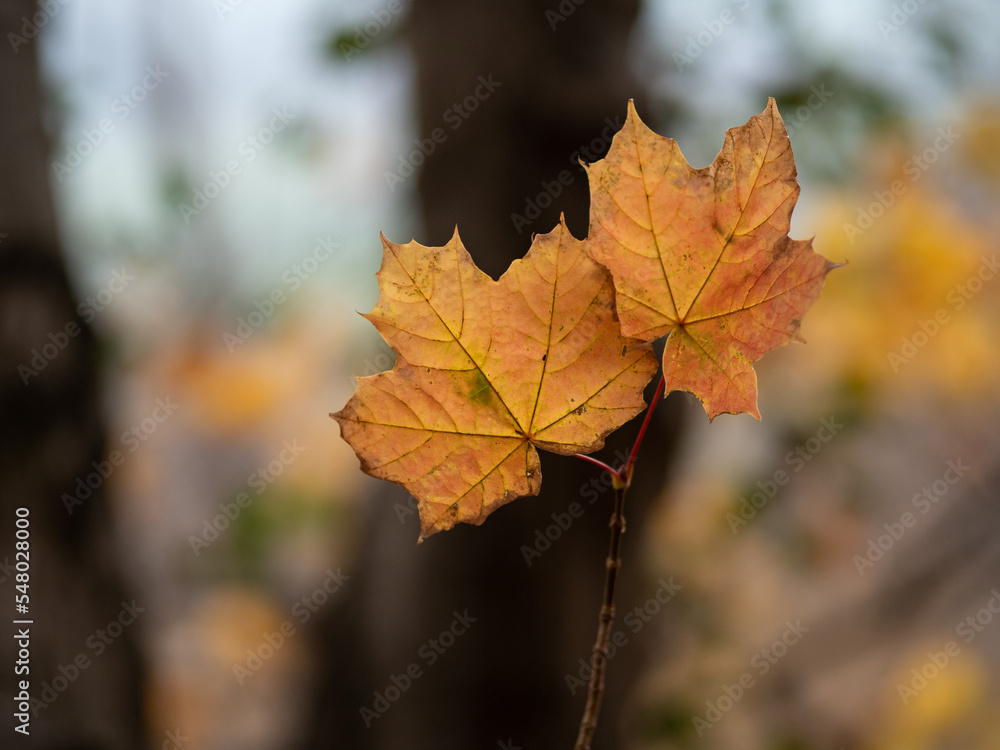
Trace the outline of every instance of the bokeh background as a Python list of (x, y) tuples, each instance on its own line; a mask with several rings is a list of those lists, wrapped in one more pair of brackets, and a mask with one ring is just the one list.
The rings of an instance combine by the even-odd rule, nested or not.
[[(678, 140), (693, 166), (709, 164), (727, 128), (742, 124), (775, 96), (791, 136), (802, 190), (791, 233), (840, 263), (801, 328), (808, 343), (776, 350), (757, 365), (763, 421), (724, 415), (710, 425), (696, 400), (674, 393), (659, 410), (631, 495), (618, 625), (626, 642), (612, 660), (597, 747), (910, 750), (1000, 747), (1000, 504), (1000, 217), (1000, 9), (993, 1), (515, 0), (500, 5), (452, 0), (180, 0), (166, 4), (104, 0), (9, 0), (0, 12), (0, 267), (2, 599), (14, 602), (14, 509), (27, 506), (32, 520), (32, 737), (22, 738), (5, 712), (3, 747), (84, 748), (539, 748), (571, 744), (585, 697), (578, 685), (597, 623), (611, 494), (587, 464), (545, 456), (543, 495), (504, 507), (479, 528), (463, 527), (416, 545), (418, 521), (407, 493), (366, 478), (328, 415), (347, 402), (356, 377), (392, 367), (393, 354), (359, 315), (376, 302), (379, 236), (442, 245), (457, 224), (476, 261), (495, 278), (564, 212), (576, 236), (586, 235), (586, 180), (576, 158), (600, 159), (633, 97), (646, 123)], [(15, 651), (4, 638), (3, 703), (13, 704)], [(633, 423), (600, 456), (610, 461), (636, 434)], [(573, 501), (586, 509), (568, 528), (551, 528)]]

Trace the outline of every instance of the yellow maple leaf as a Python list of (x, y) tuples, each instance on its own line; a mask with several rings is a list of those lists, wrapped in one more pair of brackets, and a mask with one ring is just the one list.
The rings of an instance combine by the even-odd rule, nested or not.
[(495, 509), (516, 498), (539, 493), (541, 478), (537, 447), (565, 455), (602, 448), (605, 436), (644, 408), (642, 390), (657, 369), (650, 346), (622, 336), (614, 311), (614, 290), (607, 271), (587, 256), (583, 242), (574, 239), (562, 221), (551, 233), (535, 236), (530, 251), (495, 282), (477, 268), (457, 234), (443, 247), (426, 247), (415, 242), (400, 245), (383, 238), (383, 262), (378, 274), (381, 297), (368, 318), (399, 355), (393, 370), (360, 379), (357, 391), (344, 408), (335, 414), (343, 436), (357, 452), (365, 473), (403, 485), (419, 500), (421, 539), (462, 522), (479, 525)]
[(836, 266), (812, 250), (812, 241), (788, 238), (790, 216), (799, 192), (791, 146), (773, 98), (763, 113), (727, 132), (723, 148), (709, 167), (694, 170), (685, 160), (675, 140), (658, 135), (642, 123), (630, 101), (626, 122), (604, 159), (587, 167), (591, 191), (589, 252), (613, 273), (623, 334), (648, 342), (668, 334), (663, 357), (665, 390), (690, 391), (702, 401), (710, 420), (720, 413), (749, 413), (759, 419), (756, 376), (752, 364), (770, 350), (798, 338), (801, 317), (819, 294), (826, 274)]

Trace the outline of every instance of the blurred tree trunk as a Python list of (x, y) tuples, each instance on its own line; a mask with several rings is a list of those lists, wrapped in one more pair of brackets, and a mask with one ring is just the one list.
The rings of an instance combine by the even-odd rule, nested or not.
[[(36, 28), (31, 16), (40, 11), (32, 0), (10, 1), (0, 6), (0, 30), (4, 35), (0, 63), (0, 281), (0, 350), (4, 366), (0, 374), (0, 401), (4, 427), (0, 434), (0, 504), (2, 508), (0, 559), (5, 636), (0, 641), (0, 696), (5, 707), (3, 746), (127, 750), (142, 747), (141, 684), (134, 629), (128, 628), (110, 644), (90, 639), (119, 616), (123, 603), (132, 599), (122, 592), (104, 487), (100, 487), (69, 514), (61, 495), (74, 493), (76, 481), (94, 471), (91, 462), (104, 460), (104, 438), (96, 374), (95, 341), (90, 329), (78, 318), (60, 249), (49, 177), (49, 151), (42, 118), (43, 99), (39, 81), (37, 38), (28, 38), (22, 30)], [(30, 613), (30, 657), (30, 674), (15, 676), (14, 606), (15, 584), (14, 511), (27, 507), (30, 524)], [(28, 742), (15, 741), (12, 713), (17, 682), (28, 678), (32, 698), (49, 705), (35, 704)]]
[[(342, 609), (332, 613), (320, 636), (322, 674), (313, 726), (303, 747), (405, 750), (572, 746), (586, 699), (585, 687), (571, 692), (566, 676), (579, 677), (580, 661), (589, 659), (597, 626), (613, 495), (606, 483), (591, 505), (589, 482), (602, 480), (597, 470), (569, 457), (542, 454), (543, 492), (497, 510), (482, 527), (461, 526), (417, 546), (417, 518), (404, 491), (384, 484), (369, 504), (366, 536)], [(627, 64), (628, 39), (638, 12), (638, 0), (468, 2), (467, 0), (417, 0), (411, 9), (407, 29), (417, 64), (418, 138), (436, 143), (419, 174), (419, 197), (425, 226), (418, 240), (429, 245), (445, 244), (458, 224), (462, 238), (480, 267), (496, 279), (513, 259), (524, 256), (532, 234), (551, 231), (563, 211), (574, 236), (588, 233), (588, 180), (576, 161), (601, 159), (623, 122), (628, 99), (641, 97)], [(638, 546), (646, 507), (663, 487), (676, 428), (673, 400), (661, 406), (641, 457), (626, 509), (630, 533), (626, 536), (618, 612), (625, 612), (652, 595), (657, 586), (644, 575)], [(636, 684), (644, 655), (641, 641), (629, 632), (630, 644), (609, 665), (608, 688), (594, 748), (621, 747), (620, 730), (629, 721), (628, 689)], [(477, 619), (443, 654), (423, 647), (451, 624), (454, 611)], [(421, 674), (376, 718), (361, 718), (361, 707), (379, 710), (374, 693), (393, 694), (411, 663)], [(625, 456), (638, 427), (622, 427), (600, 455), (614, 463)], [(547, 549), (544, 530), (577, 501), (585, 510)], [(533, 546), (543, 551), (537, 557), (524, 552)]]

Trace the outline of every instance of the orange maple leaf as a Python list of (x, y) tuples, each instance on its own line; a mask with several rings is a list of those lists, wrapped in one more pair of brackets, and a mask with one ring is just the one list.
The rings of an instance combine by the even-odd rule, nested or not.
[(444, 247), (426, 247), (415, 242), (399, 245), (382, 238), (384, 253), (378, 276), (381, 297), (368, 318), (399, 355), (393, 370), (360, 379), (357, 391), (335, 418), (367, 474), (401, 484), (418, 499), (422, 538), (460, 523), (481, 524), (493, 510), (519, 497), (539, 493), (541, 478), (537, 447), (562, 454), (594, 451), (603, 446), (604, 437), (644, 408), (643, 389), (658, 368), (650, 346), (621, 335), (614, 307), (614, 290), (608, 272), (587, 255), (582, 241), (574, 239), (562, 221), (551, 233), (535, 236), (530, 251), (495, 282), (478, 269), (456, 233)]
[(770, 350), (799, 338), (800, 319), (820, 292), (825, 275), (836, 266), (812, 250), (812, 240), (793, 240), (788, 237), (790, 215), (800, 192), (790, 142), (773, 98), (765, 110), (742, 126), (728, 130), (723, 147), (709, 168), (692, 169), (674, 140), (656, 134), (643, 124), (630, 101), (626, 123), (614, 138), (606, 158), (587, 167), (591, 193), (589, 253), (612, 272), (623, 334), (648, 342), (668, 334), (663, 357), (665, 389), (690, 391), (702, 401), (710, 420), (721, 413), (749, 413), (758, 419), (756, 376), (752, 364)]

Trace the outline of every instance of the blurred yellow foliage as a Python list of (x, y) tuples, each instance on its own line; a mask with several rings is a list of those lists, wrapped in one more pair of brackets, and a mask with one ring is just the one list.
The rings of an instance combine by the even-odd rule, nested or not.
[(1000, 366), (996, 343), (1000, 338), (1000, 320), (997, 315), (1000, 287), (992, 239), (962, 215), (939, 194), (918, 184), (907, 188), (863, 233), (849, 233), (844, 227), (858, 225), (858, 210), (864, 210), (865, 199), (852, 197), (831, 201), (817, 232), (817, 246), (828, 257), (848, 260), (848, 266), (829, 277), (822, 300), (808, 320), (808, 337), (823, 344), (797, 353), (800, 377), (833, 387), (844, 383), (873, 390), (878, 394), (932, 390), (944, 397), (964, 398), (995, 389)]
[(280, 448), (282, 439), (298, 440), (305, 449), (283, 478), (310, 493), (328, 497), (332, 490), (339, 495), (356, 484), (356, 461), (349, 447), (334, 439), (338, 428), (327, 414), (346, 400), (351, 383), (345, 372), (351, 347), (347, 334), (331, 322), (335, 316), (318, 303), (307, 315), (290, 314), (274, 326), (259, 330), (230, 351), (218, 338), (205, 339), (201, 330), (180, 339), (174, 348), (162, 351), (155, 369), (169, 391), (175, 393), (198, 431), (206, 437), (227, 440), (237, 437), (251, 444), (258, 436), (265, 452)]
[[(929, 643), (912, 651), (901, 669), (893, 675), (886, 687), (887, 701), (892, 705), (873, 747), (888, 750), (929, 750), (942, 746), (943, 738), (966, 722), (986, 695), (987, 682), (984, 668), (973, 653), (963, 652), (935, 672), (929, 668), (928, 652), (943, 653), (941, 643)], [(912, 670), (937, 675), (926, 680), (926, 686), (918, 690), (904, 702), (899, 693), (898, 685), (910, 685), (914, 678)]]

